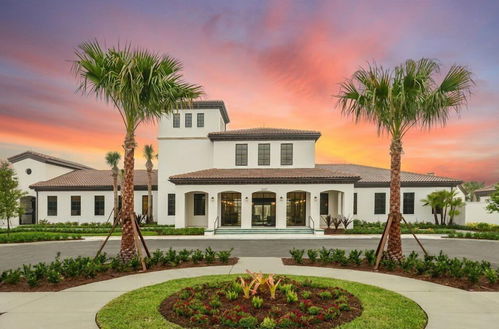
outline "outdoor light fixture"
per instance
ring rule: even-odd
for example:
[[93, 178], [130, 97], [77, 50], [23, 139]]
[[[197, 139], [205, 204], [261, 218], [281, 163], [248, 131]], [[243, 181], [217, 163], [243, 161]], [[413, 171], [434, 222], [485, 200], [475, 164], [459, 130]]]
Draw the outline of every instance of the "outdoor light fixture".
[[214, 199], [213, 195], [211, 198], [212, 202]]
[[314, 196], [314, 200], [317, 201], [318, 197], [316, 196]]
[[248, 197], [246, 195], [245, 200], [248, 200]]
[[283, 199], [283, 196], [280, 196], [280, 201], [284, 200]]

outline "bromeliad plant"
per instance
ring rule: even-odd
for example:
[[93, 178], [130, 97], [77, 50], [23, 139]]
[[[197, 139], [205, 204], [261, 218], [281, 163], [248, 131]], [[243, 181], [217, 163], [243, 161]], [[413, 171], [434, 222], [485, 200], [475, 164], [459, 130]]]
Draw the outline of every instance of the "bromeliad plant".
[[269, 274], [268, 279], [267, 277], [266, 283], [269, 289], [271, 299], [275, 299], [276, 297], [276, 291], [281, 281], [281, 279], [277, 280], [277, 283], [274, 279], [274, 275], [273, 274]]

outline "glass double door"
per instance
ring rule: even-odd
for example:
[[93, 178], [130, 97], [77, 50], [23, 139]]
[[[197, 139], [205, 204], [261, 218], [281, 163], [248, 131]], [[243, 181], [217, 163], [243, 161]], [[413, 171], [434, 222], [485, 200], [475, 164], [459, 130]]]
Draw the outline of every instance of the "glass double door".
[[241, 193], [221, 193], [221, 226], [241, 226]]
[[252, 200], [252, 226], [276, 226], [276, 197], [275, 193], [253, 193]]

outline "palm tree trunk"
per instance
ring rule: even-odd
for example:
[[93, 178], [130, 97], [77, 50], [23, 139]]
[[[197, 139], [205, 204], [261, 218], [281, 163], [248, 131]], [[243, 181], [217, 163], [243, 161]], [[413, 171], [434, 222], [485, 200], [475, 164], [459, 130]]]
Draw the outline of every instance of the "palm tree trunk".
[[128, 133], [124, 142], [125, 155], [124, 158], [124, 189], [122, 192], [122, 207], [121, 211], [122, 233], [120, 253], [123, 260], [128, 261], [136, 255], [137, 251], [135, 247], [133, 226], [132, 222], [132, 218], [135, 218], [134, 209], [134, 158], [135, 138], [133, 133]]
[[392, 216], [392, 222], [389, 233], [388, 246], [387, 250], [390, 258], [398, 260], [402, 259], [402, 251], [400, 227], [401, 216], [400, 209], [400, 176], [401, 160], [402, 146], [401, 139], [393, 139], [390, 147], [391, 165], [390, 199], [390, 211], [389, 216]]
[[114, 221], [115, 223], [118, 219], [118, 190], [117, 186], [118, 182], [118, 178], [117, 174], [113, 173], [113, 186], [114, 204]]
[[146, 222], [148, 223], [152, 223], [153, 222], [152, 213], [152, 174], [150, 170], [147, 170], [148, 180], [148, 201], [147, 218]]
[[435, 225], [439, 225], [437, 210], [436, 206], [435, 208], [432, 208], [434, 217]]

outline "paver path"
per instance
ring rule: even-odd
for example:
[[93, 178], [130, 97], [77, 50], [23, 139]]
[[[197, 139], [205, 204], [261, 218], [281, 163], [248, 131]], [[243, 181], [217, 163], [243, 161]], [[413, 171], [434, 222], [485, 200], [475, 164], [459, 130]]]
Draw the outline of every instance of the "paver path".
[[[330, 248], [340, 248], [348, 250], [355, 249], [375, 249], [379, 240], [379, 235], [359, 236], [346, 235], [330, 238], [315, 237], [310, 238], [298, 237], [267, 237], [263, 239], [251, 238], [247, 236], [242, 240], [238, 237], [230, 238], [226, 236], [222, 239], [215, 239], [211, 237], [162, 237], [158, 238], [150, 237], [146, 238], [150, 250], [173, 248], [180, 249], [184, 248], [191, 249], [211, 247], [218, 250], [234, 248], [233, 255], [240, 257], [289, 257], [289, 250], [294, 247], [306, 249], [319, 248], [323, 246]], [[11, 245], [0, 245], [0, 271], [19, 267], [23, 264], [29, 264], [52, 261], [59, 250], [62, 257], [93, 256], [101, 243], [92, 237], [92, 241], [48, 242], [42, 242]], [[455, 239], [441, 239], [433, 235], [420, 236], [426, 249], [432, 254], [437, 254], [441, 250], [453, 257], [465, 257], [476, 260], [487, 260], [499, 268], [499, 241]], [[403, 244], [404, 252], [409, 253], [413, 250], [420, 252], [421, 250], [412, 237], [404, 235]], [[111, 255], [116, 255], [119, 251], [119, 241], [113, 239], [106, 247], [105, 251]]]
[[269, 273], [290, 274], [330, 277], [369, 284], [397, 292], [415, 301], [425, 310], [429, 317], [427, 329], [482, 329], [498, 328], [499, 318], [499, 293], [488, 293], [470, 292], [413, 279], [384, 274], [350, 270], [313, 267], [289, 266], [283, 265], [279, 258], [264, 257], [252, 258], [240, 258], [239, 263], [233, 266], [204, 267], [170, 270], [132, 275], [85, 285], [58, 292], [26, 293], [0, 293], [0, 313], [7, 312], [0, 316], [0, 328], [5, 329], [96, 329], [95, 315], [98, 310], [112, 299], [126, 292], [142, 287], [174, 279], [206, 275], [242, 273], [247, 269]]

